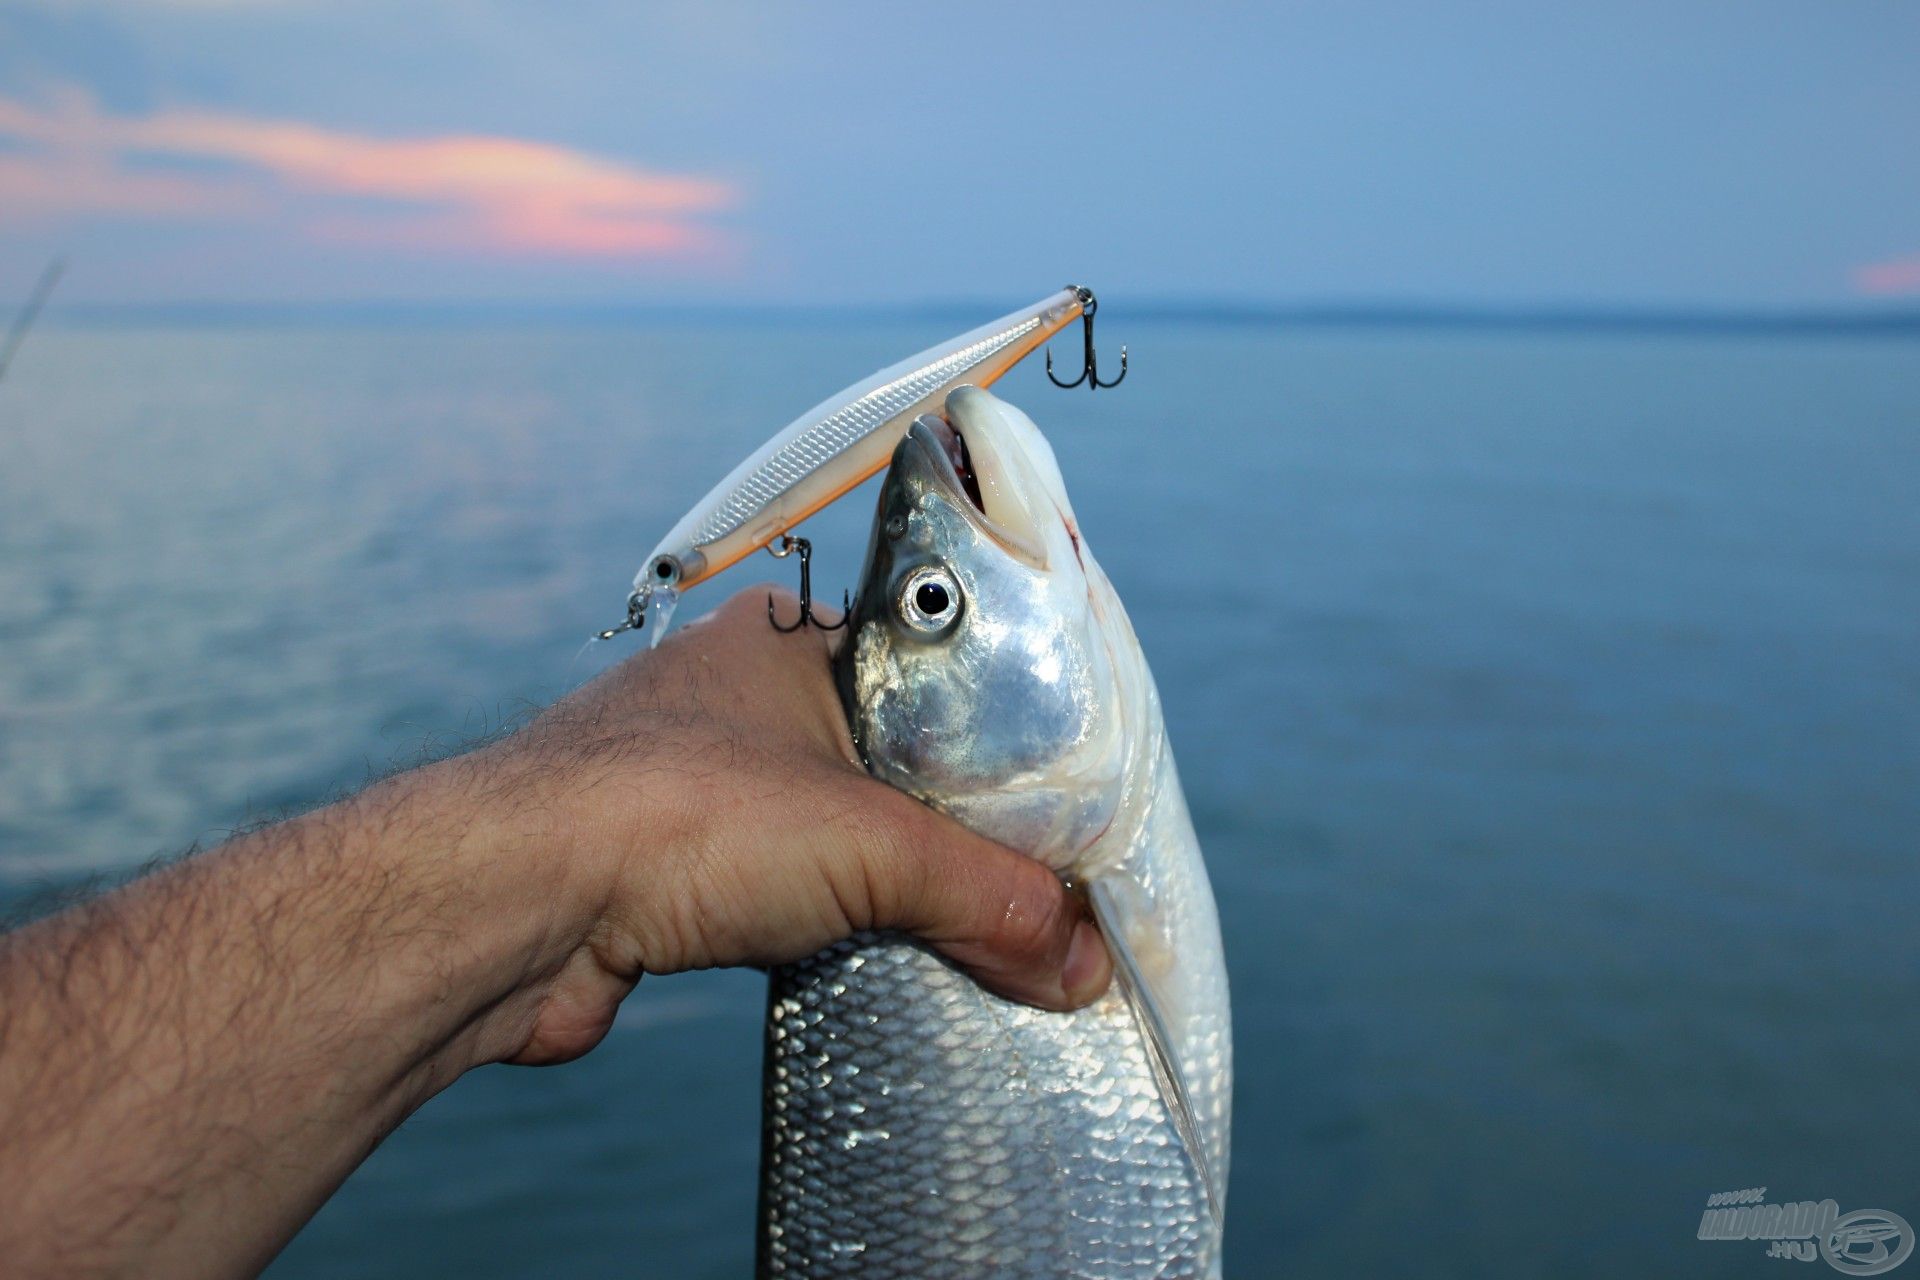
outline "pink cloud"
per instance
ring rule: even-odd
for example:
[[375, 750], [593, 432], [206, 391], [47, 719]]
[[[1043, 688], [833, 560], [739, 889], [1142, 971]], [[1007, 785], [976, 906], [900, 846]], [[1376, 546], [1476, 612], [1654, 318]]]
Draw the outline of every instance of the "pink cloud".
[[226, 217], [263, 208], [260, 193], [240, 183], [212, 181], [204, 177], [123, 171], [89, 156], [0, 154], [0, 224], [48, 221], [79, 213], [180, 217], [198, 215]]
[[1852, 275], [1854, 287], [1862, 293], [1883, 295], [1920, 293], [1920, 256], [1865, 265], [1855, 269]]
[[44, 111], [0, 97], [0, 154], [0, 224], [98, 215], [211, 221], [280, 218], [311, 237], [416, 249], [544, 257], [688, 259], [714, 255], [724, 248], [723, 235], [700, 219], [737, 203], [737, 189], [715, 178], [653, 172], [626, 162], [541, 142], [481, 134], [385, 139], [294, 122], [194, 111], [164, 111], [143, 117], [105, 116], [86, 98], [67, 94]]

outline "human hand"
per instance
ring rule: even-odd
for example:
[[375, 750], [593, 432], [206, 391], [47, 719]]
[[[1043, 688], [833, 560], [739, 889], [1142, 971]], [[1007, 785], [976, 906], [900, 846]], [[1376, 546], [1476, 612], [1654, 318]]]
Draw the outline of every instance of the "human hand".
[[0, 1182], [22, 1189], [0, 1229], [9, 1274], [249, 1275], [258, 1271], [393, 1126], [466, 1069], [486, 1062], [557, 1063], [590, 1050], [642, 973], [797, 960], [861, 928], [902, 929], [929, 941], [995, 991], [1052, 1008], [1093, 1000], [1112, 977], [1108, 953], [1078, 902], [1044, 866], [985, 840], [866, 775], [855, 760], [819, 630], [775, 633], [757, 593], [746, 593], [646, 654], [635, 656], [488, 748], [391, 777], [335, 804], [250, 833], [0, 939]]
[[[830, 671], [830, 635], [810, 627], [782, 635], [768, 625], [762, 589], [754, 589], [603, 675], [474, 758], [500, 802], [518, 807], [516, 847], [541, 859], [567, 859], [575, 941], [536, 1003], [511, 1062], [563, 1062], [593, 1047], [640, 976], [727, 965], [791, 963], [863, 928], [897, 929], [918, 935], [996, 992], [1047, 1008], [1068, 1009], [1096, 999], [1111, 979], [1110, 959], [1081, 903], [1042, 865], [983, 838], [866, 774], [856, 757]], [[777, 606], [790, 617], [798, 605], [788, 596]]]

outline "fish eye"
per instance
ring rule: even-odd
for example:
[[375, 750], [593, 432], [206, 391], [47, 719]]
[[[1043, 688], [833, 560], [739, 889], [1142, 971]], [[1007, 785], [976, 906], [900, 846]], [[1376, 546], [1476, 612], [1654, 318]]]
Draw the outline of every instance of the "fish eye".
[[902, 582], [897, 594], [896, 610], [901, 620], [909, 629], [926, 636], [938, 635], [948, 629], [957, 618], [960, 606], [960, 590], [952, 577], [945, 569], [934, 566], [922, 566], [910, 572]]

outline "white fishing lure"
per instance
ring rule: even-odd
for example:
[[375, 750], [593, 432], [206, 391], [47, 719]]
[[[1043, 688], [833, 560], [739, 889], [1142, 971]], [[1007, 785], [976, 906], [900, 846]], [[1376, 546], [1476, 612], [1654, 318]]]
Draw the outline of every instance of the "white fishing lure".
[[625, 623], [600, 638], [653, 623], [652, 644], [658, 644], [681, 593], [785, 535], [810, 516], [883, 469], [915, 416], [939, 408], [950, 391], [964, 383], [986, 387], [1082, 314], [1094, 299], [1089, 289], [1070, 286], [1030, 306], [923, 351], [841, 391], [794, 420], [736, 468], [685, 515], [647, 559], [635, 579]]

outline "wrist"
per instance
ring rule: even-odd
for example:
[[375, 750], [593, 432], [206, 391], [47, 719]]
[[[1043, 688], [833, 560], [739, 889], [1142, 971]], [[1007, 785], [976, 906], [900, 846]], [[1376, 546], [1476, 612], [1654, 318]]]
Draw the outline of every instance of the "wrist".
[[658, 779], [636, 765], [657, 738], [629, 723], [609, 738], [578, 722], [564, 702], [526, 728], [478, 752], [420, 770], [423, 807], [453, 817], [454, 838], [447, 843], [449, 872], [461, 882], [492, 980], [491, 1002], [476, 1020], [471, 1066], [499, 1060], [542, 1064], [576, 1057], [597, 1042], [644, 968], [642, 905], [633, 887], [655, 877], [634, 875], [634, 857], [658, 851], [680, 825], [660, 802]]
[[525, 1042], [546, 992], [592, 932], [597, 908], [595, 884], [579, 857], [569, 810], [545, 797], [537, 779], [510, 757], [489, 750], [437, 762], [386, 781], [313, 818], [337, 825], [343, 843], [360, 845], [380, 895], [367, 909], [391, 914], [393, 930], [412, 939], [402, 956], [390, 956], [375, 999], [414, 1023], [421, 1042], [421, 1100], [470, 1068], [514, 1057]]

